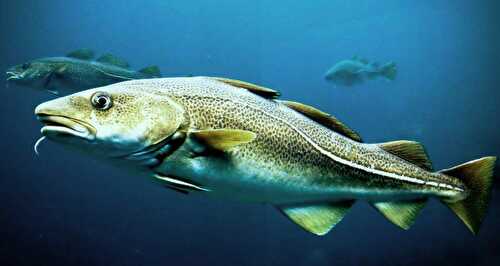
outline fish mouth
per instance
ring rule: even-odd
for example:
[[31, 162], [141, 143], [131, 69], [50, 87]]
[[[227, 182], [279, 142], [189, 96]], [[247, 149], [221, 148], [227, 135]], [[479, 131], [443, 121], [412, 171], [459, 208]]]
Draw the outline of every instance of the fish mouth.
[[76, 119], [60, 115], [37, 114], [37, 119], [45, 125], [41, 129], [41, 134], [50, 138], [75, 137], [91, 142], [95, 140], [96, 134], [96, 129], [89, 124], [83, 121]]
[[23, 73], [19, 73], [12, 71], [7, 71], [6, 74], [7, 76], [6, 81], [9, 81], [14, 80], [12, 81], [23, 79], [24, 77]]

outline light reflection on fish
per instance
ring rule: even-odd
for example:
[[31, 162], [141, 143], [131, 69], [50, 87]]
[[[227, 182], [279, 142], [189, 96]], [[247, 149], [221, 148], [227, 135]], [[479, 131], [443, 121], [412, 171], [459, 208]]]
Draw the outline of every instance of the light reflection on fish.
[[42, 135], [51, 140], [121, 166], [135, 176], [150, 178], [173, 190], [184, 193], [198, 193], [209, 196], [251, 202], [272, 204], [293, 221], [309, 232], [322, 236], [341, 220], [356, 200], [365, 200], [397, 226], [408, 230], [429, 198], [437, 198], [452, 209], [474, 234], [478, 231], [489, 201], [495, 157], [485, 157], [446, 170], [434, 171], [421, 144], [411, 141], [397, 141], [373, 144], [362, 143], [360, 136], [332, 116], [310, 106], [295, 102], [277, 100], [278, 92], [264, 87], [236, 80], [206, 77], [172, 78], [130, 81], [85, 91], [43, 103], [37, 107], [35, 113], [43, 124]]

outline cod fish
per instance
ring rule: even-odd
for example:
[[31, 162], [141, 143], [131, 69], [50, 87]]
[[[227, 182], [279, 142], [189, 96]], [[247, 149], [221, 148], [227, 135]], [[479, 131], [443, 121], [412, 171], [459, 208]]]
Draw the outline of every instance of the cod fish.
[[86, 49], [81, 49], [70, 53], [64, 57], [53, 57], [36, 59], [26, 63], [12, 67], [6, 71], [8, 81], [23, 86], [46, 90], [54, 94], [66, 95], [84, 90], [129, 80], [138, 79], [156, 78], [160, 77], [160, 72], [158, 67], [154, 66], [147, 67], [138, 71], [128, 70], [129, 64], [124, 60], [109, 54], [105, 54], [93, 61], [94, 55], [93, 51]]
[[367, 80], [371, 80], [380, 77], [390, 81], [394, 80], [397, 73], [396, 64], [393, 62], [389, 62], [381, 66], [378, 63], [369, 61], [356, 56], [351, 59], [340, 61], [333, 66], [325, 73], [324, 78], [328, 81], [341, 85], [350, 86], [363, 83]]
[[333, 116], [305, 104], [277, 99], [279, 93], [274, 90], [242, 81], [212, 77], [185, 77], [129, 81], [84, 91], [43, 103], [36, 107], [35, 114], [43, 124], [41, 131], [42, 137], [118, 166], [136, 177], [151, 179], [172, 190], [185, 194], [194, 193], [230, 200], [271, 204], [302, 228], [316, 235], [324, 235], [344, 217], [356, 200], [367, 201], [392, 223], [404, 229], [410, 228], [428, 198], [437, 198], [449, 207], [473, 233], [477, 233], [486, 211], [492, 185], [492, 172], [496, 157], [485, 157], [440, 171], [434, 171], [422, 145], [416, 142], [403, 140], [371, 144], [363, 143], [359, 135]]

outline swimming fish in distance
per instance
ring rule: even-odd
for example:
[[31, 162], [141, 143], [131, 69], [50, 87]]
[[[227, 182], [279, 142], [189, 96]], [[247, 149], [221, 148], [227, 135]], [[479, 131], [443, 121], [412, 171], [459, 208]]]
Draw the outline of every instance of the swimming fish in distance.
[[371, 80], [380, 77], [390, 81], [394, 80], [396, 78], [397, 72], [396, 64], [393, 62], [389, 62], [380, 66], [377, 62], [370, 62], [367, 60], [356, 56], [351, 59], [340, 61], [330, 68], [325, 74], [324, 78], [328, 81], [341, 85], [350, 86], [363, 83], [367, 80]]
[[47, 90], [51, 93], [65, 95], [88, 89], [107, 85], [123, 81], [138, 79], [155, 78], [160, 77], [159, 67], [151, 66], [138, 71], [129, 70], [129, 64], [124, 60], [110, 54], [105, 54], [94, 61], [94, 51], [87, 49], [81, 49], [70, 53], [64, 57], [53, 57], [36, 59], [10, 68], [6, 71], [7, 77], [7, 81], [23, 86]]
[[404, 140], [373, 144], [363, 143], [359, 135], [331, 115], [302, 103], [278, 100], [279, 92], [243, 81], [209, 77], [186, 78], [170, 78], [128, 81], [85, 91], [46, 102], [36, 107], [35, 114], [44, 125], [41, 130], [43, 137], [128, 169], [132, 175], [150, 178], [170, 189], [183, 193], [199, 193], [209, 196], [251, 202], [272, 204], [295, 223], [313, 234], [324, 235], [344, 217], [356, 200], [366, 200], [390, 221], [403, 229], [409, 229], [429, 197], [437, 198], [449, 207], [473, 233], [477, 233], [487, 208], [492, 184], [492, 171], [496, 157], [486, 157], [444, 170], [434, 172], [421, 144]]

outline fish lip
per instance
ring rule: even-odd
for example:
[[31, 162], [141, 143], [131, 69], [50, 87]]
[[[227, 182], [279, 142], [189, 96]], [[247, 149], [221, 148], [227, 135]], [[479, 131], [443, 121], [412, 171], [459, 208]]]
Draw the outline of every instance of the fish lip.
[[6, 74], [7, 76], [6, 81], [17, 80], [19, 80], [23, 78], [24, 76], [23, 77], [22, 73], [17, 73], [13, 71], [7, 71]]
[[63, 115], [54, 115], [39, 113], [37, 116], [38, 120], [45, 125], [41, 128], [41, 135], [49, 137], [58, 136], [56, 137], [65, 136], [70, 136], [80, 138], [86, 140], [90, 142], [94, 141], [96, 137], [96, 129], [91, 125], [83, 121], [73, 118], [68, 117]]

